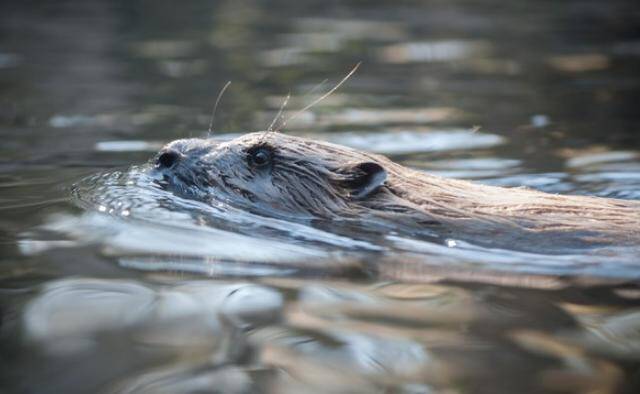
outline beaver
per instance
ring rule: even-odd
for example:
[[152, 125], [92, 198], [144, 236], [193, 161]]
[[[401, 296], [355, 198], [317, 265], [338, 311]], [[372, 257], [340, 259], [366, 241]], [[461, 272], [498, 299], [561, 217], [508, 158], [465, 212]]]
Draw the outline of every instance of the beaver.
[[521, 187], [509, 188], [490, 186], [457, 179], [449, 179], [414, 170], [393, 162], [386, 157], [334, 144], [276, 132], [265, 131], [246, 134], [224, 143], [210, 139], [184, 139], [171, 142], [160, 150], [153, 160], [153, 171], [157, 173], [163, 187], [182, 197], [208, 202], [221, 201], [262, 215], [298, 221], [320, 220], [357, 222], [364, 229], [370, 226], [383, 224], [389, 231], [421, 232], [444, 239], [462, 240], [485, 247], [548, 253], [563, 253], [582, 248], [616, 245], [640, 246], [640, 201], [583, 196], [550, 194]]

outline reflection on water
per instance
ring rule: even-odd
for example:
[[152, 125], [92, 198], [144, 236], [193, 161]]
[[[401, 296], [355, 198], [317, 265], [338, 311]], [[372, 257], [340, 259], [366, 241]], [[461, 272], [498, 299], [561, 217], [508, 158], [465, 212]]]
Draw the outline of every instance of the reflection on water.
[[[57, 359], [89, 362], [98, 353], [115, 367], [104, 372], [110, 380], [107, 390], [131, 392], [184, 392], [209, 391], [213, 383], [217, 392], [251, 392], [255, 391], [292, 392], [303, 389], [315, 392], [352, 392], [391, 391], [430, 392], [453, 386], [463, 391], [494, 392], [493, 388], [477, 389], [476, 385], [499, 381], [501, 389], [529, 392], [562, 388], [581, 393], [585, 389], [609, 392], [622, 383], [625, 363], [637, 361], [639, 316], [611, 306], [588, 306], [557, 298], [560, 294], [491, 287], [472, 289], [450, 286], [385, 283], [361, 285], [336, 282], [265, 279], [262, 284], [212, 281], [176, 281], [168, 277], [160, 277], [144, 285], [135, 281], [79, 278], [49, 282], [25, 307], [20, 324], [29, 343], [41, 345], [36, 361], [45, 364]], [[50, 382], [56, 387], [68, 390], [70, 382], [58, 375]], [[140, 369], [140, 364], [151, 357], [162, 363]], [[38, 368], [21, 372], [27, 376], [41, 378]], [[80, 379], [74, 388], [89, 388], [92, 382]], [[85, 364], [77, 373], [91, 368]]]
[[611, 250], [585, 255], [552, 256], [483, 249], [454, 239], [431, 239], [370, 229], [357, 231], [347, 223], [291, 223], [257, 216], [225, 205], [207, 205], [178, 198], [154, 187], [143, 165], [167, 140], [207, 135], [212, 101], [228, 79], [233, 81], [217, 111], [212, 138], [224, 139], [268, 127], [288, 93], [292, 96], [283, 112], [286, 118], [323, 94], [360, 60], [361, 68], [340, 90], [289, 122], [285, 131], [385, 154], [405, 165], [431, 173], [497, 185], [640, 200], [640, 149], [638, 103], [640, 54], [637, 5], [624, 1], [600, 2], [451, 1], [445, 2], [208, 1], [170, 2], [67, 0], [1, 3], [0, 14], [0, 392], [147, 392], [296, 393], [300, 392], [515, 393], [636, 393], [640, 385], [640, 294], [637, 250]]
[[[224, 324], [220, 319], [232, 322], [240, 328], [252, 327], [251, 322], [246, 317], [267, 322], [276, 320], [279, 312], [282, 308], [282, 299], [279, 294], [261, 286], [238, 283], [222, 285], [206, 282], [192, 282], [155, 290], [137, 283], [118, 280], [104, 281], [93, 279], [72, 279], [49, 283], [38, 298], [30, 302], [24, 313], [25, 334], [30, 338], [47, 346], [47, 351], [62, 354], [90, 351], [101, 343], [93, 342], [96, 336], [103, 332], [118, 331], [132, 335], [130, 339], [144, 343], [180, 347], [182, 351], [189, 347], [200, 347], [213, 344]], [[88, 313], [92, 319], [86, 319]]]

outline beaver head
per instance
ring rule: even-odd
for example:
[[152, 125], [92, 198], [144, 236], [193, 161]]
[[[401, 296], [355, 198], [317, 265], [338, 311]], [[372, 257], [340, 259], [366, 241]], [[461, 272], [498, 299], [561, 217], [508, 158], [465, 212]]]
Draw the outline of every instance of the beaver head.
[[163, 177], [163, 184], [175, 193], [190, 198], [207, 201], [214, 197], [234, 205], [279, 217], [322, 218], [354, 216], [364, 202], [371, 202], [384, 186], [388, 175], [384, 165], [389, 161], [381, 156], [365, 153], [341, 146], [273, 132], [258, 132], [245, 135], [227, 142], [199, 139], [187, 139], [174, 141], [163, 148], [155, 158], [155, 168]]

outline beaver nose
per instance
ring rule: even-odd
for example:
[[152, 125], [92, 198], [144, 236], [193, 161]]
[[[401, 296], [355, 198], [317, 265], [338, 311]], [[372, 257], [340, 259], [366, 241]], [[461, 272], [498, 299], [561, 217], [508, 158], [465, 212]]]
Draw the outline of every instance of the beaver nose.
[[180, 160], [182, 155], [177, 151], [169, 149], [163, 152], [158, 156], [156, 163], [156, 167], [165, 169], [169, 169], [175, 166]]

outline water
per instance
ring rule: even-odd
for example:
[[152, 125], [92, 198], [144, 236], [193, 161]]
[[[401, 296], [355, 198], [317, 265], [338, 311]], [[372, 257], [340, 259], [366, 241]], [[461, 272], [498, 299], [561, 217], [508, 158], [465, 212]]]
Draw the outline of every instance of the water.
[[482, 249], [455, 239], [435, 241], [396, 234], [356, 231], [353, 226], [318, 223], [314, 226], [259, 217], [224, 205], [207, 206], [171, 195], [155, 187], [144, 172], [145, 164], [164, 143], [177, 138], [206, 136], [212, 102], [227, 80], [233, 80], [217, 111], [212, 137], [224, 139], [268, 126], [289, 91], [288, 115], [305, 106], [337, 82], [360, 60], [361, 68], [340, 90], [288, 123], [285, 131], [386, 154], [404, 165], [440, 175], [504, 186], [526, 186], [550, 192], [640, 199], [640, 116], [636, 110], [640, 88], [639, 7], [627, 1], [507, 2], [236, 2], [113, 2], [108, 1], [5, 2], [0, 7], [0, 390], [10, 392], [475, 392], [636, 392], [640, 386], [640, 268], [632, 251], [554, 256]]

